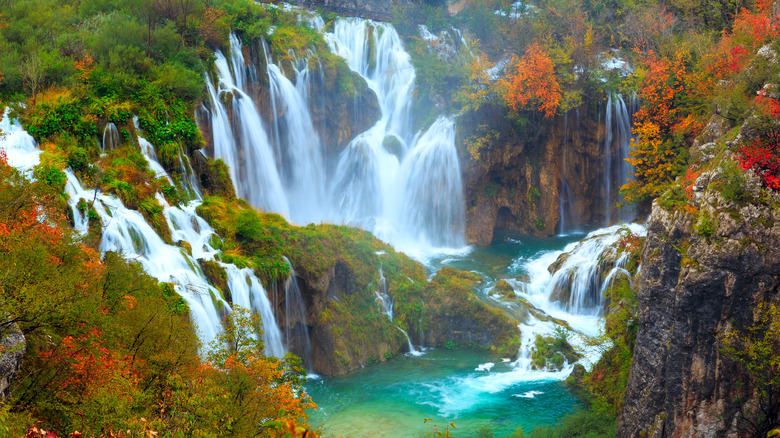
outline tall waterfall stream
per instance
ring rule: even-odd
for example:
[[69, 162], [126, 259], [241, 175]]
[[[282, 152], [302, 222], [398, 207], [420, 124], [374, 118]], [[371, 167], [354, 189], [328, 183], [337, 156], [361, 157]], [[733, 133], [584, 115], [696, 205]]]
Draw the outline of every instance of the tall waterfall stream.
[[[599, 350], [585, 346], [580, 335], [596, 335], [600, 329], [601, 292], [607, 282], [624, 273], [620, 258], [607, 274], [598, 261], [618, 239], [621, 227], [615, 226], [590, 233], [544, 240], [510, 236], [488, 248], [475, 249], [465, 246], [463, 186], [455, 142], [455, 122], [444, 114], [423, 132], [412, 130], [415, 71], [393, 26], [354, 18], [337, 19], [332, 33], [324, 34], [333, 52], [345, 58], [349, 67], [363, 78], [378, 98], [382, 118], [351, 141], [330, 168], [309, 110], [310, 77], [318, 72], [310, 71], [304, 56], [294, 63], [294, 74], [285, 74], [267, 52], [265, 73], [246, 66], [239, 39], [232, 34], [230, 54], [216, 53], [217, 82], [206, 76], [215, 156], [227, 162], [239, 196], [258, 208], [280, 213], [294, 223], [335, 222], [363, 228], [424, 263], [431, 272], [445, 265], [480, 273], [488, 280], [479, 297], [497, 307], [507, 304], [489, 290], [502, 277], [513, 286], [515, 293], [549, 316], [566, 321], [572, 329], [570, 341], [583, 350], [586, 365], [598, 359]], [[314, 378], [307, 387], [320, 409], [311, 415], [313, 425], [324, 424], [326, 435], [369, 436], [397, 436], [397, 430], [429, 431], [422, 419], [432, 416], [443, 424], [452, 421], [471, 433], [486, 424], [504, 434], [517, 428], [552, 423], [578, 403], [558, 382], [571, 372], [573, 363], [553, 372], [532, 370], [530, 356], [536, 334], [553, 335], [558, 324], [532, 316], [519, 324], [523, 346], [514, 361], [473, 353], [409, 347], [415, 354], [337, 378]], [[195, 213], [198, 199], [183, 207], [171, 206], [158, 194], [174, 242], [188, 242], [191, 252], [164, 242], [138, 212], [126, 208], [117, 197], [85, 188], [69, 170], [66, 188], [77, 231], [86, 234], [90, 220], [99, 220], [104, 228], [100, 251], [115, 251], [140, 262], [148, 274], [174, 285], [175, 291], [185, 299], [205, 345], [215, 337], [231, 304], [205, 278], [197, 259], [214, 260], [218, 252], [210, 243], [215, 231]], [[226, 271], [233, 304], [252, 309], [263, 317], [266, 354], [281, 356], [287, 349], [290, 335], [278, 329], [265, 288], [251, 270], [218, 261]], [[625, 180], [628, 170], [612, 163], [613, 130], [623, 146], [631, 137], [625, 101], [618, 97], [607, 104], [607, 125], [605, 189], [609, 200], [612, 185]], [[0, 126], [5, 135], [0, 142], [12, 165], [28, 170], [38, 163], [39, 149], [18, 123], [5, 116]], [[274, 122], [266, 123], [248, 92], [258, 75], [267, 75], [270, 86], [269, 103]], [[292, 281], [285, 284], [285, 294], [298, 307], [287, 309], [287, 319], [306, 319], [297, 285]], [[151, 168], [166, 178], [149, 141], [137, 139]], [[376, 291], [385, 313], [392, 319], [393, 304], [385, 289]], [[568, 301], [553, 301], [554, 290], [564, 282], [572, 289]], [[77, 207], [80, 199], [91, 200], [99, 218], [91, 219]], [[554, 275], [546, 269], [565, 251], [571, 254]], [[393, 154], [383, 144], [387, 137], [395, 137], [402, 149]], [[642, 226], [630, 225], [632, 233], [644, 233]], [[607, 203], [607, 217], [614, 222]]]

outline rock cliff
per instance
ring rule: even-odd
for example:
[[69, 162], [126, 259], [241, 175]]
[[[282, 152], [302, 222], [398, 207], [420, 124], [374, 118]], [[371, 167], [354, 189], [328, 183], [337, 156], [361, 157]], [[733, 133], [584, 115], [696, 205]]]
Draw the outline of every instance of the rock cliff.
[[383, 21], [390, 21], [392, 17], [393, 8], [400, 7], [409, 6], [420, 2], [420, 0], [293, 0], [293, 3], [300, 6], [311, 8], [320, 8], [346, 16], [354, 16], [373, 19]]
[[10, 324], [0, 324], [0, 401], [5, 400], [8, 395], [8, 390], [11, 383], [19, 372], [26, 349], [25, 337], [19, 327], [15, 322]]
[[[600, 96], [590, 96], [591, 104], [585, 104], [553, 119], [531, 120], [523, 126], [513, 122], [502, 107], [484, 106], [477, 112], [465, 115], [459, 123], [459, 143], [464, 144], [476, 137], [494, 134], [480, 152], [480, 159], [475, 159], [462, 147], [461, 159], [463, 166], [467, 219], [467, 240], [472, 244], [489, 245], [496, 230], [508, 230], [541, 236], [548, 236], [560, 231], [562, 218], [565, 230], [603, 226], [607, 223], [604, 180], [605, 160], [603, 114], [605, 105]], [[611, 201], [617, 200], [619, 184], [614, 182], [609, 193]], [[610, 150], [612, 163], [619, 163], [618, 148], [613, 145]], [[612, 220], [618, 216], [613, 208]], [[564, 177], [568, 184], [563, 186]]]
[[742, 332], [755, 323], [759, 304], [780, 302], [780, 215], [778, 211], [780, 196], [761, 190], [758, 178], [749, 173], [745, 181], [738, 172], [728, 172], [733, 142], [713, 141], [728, 128], [715, 116], [692, 152], [706, 169], [689, 188], [689, 199], [673, 199], [669, 194], [654, 203], [638, 283], [638, 332], [631, 371], [618, 428], [618, 437], [691, 437], [754, 436], [751, 426], [758, 398], [749, 374], [724, 353], [718, 335], [730, 330]]

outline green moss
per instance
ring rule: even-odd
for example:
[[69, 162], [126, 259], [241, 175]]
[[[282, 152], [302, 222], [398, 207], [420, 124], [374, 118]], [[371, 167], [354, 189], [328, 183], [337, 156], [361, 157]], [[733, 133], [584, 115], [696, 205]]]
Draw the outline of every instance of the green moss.
[[534, 349], [532, 353], [532, 367], [541, 370], [561, 370], [565, 362], [573, 363], [583, 357], [568, 343], [569, 331], [559, 327], [555, 332], [555, 336], [545, 336], [537, 335], [534, 344]]

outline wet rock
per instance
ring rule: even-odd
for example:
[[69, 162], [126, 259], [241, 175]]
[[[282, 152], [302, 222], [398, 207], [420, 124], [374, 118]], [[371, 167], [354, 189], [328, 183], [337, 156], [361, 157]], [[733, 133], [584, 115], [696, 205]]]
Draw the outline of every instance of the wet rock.
[[[631, 370], [618, 427], [617, 437], [678, 437], [749, 436], [749, 428], [740, 410], [738, 399], [750, 405], [757, 402], [756, 393], [750, 385], [751, 377], [720, 351], [717, 336], [729, 327], [744, 331], [754, 323], [756, 305], [776, 301], [780, 287], [780, 225], [776, 220], [776, 206], [780, 204], [780, 195], [771, 194], [760, 203], [737, 204], [724, 199], [718, 190], [721, 171], [716, 170], [696, 181], [696, 214], [666, 211], [657, 204], [653, 208], [642, 258], [642, 268], [637, 280], [638, 330]], [[696, 233], [695, 228], [705, 214], [715, 226], [713, 235], [705, 237]], [[748, 173], [743, 188], [753, 197], [761, 193], [755, 178]]]
[[586, 374], [586, 370], [584, 366], [578, 363], [573, 366], [574, 367], [571, 373], [566, 380], [567, 384], [569, 384], [573, 386], [578, 387], [582, 385], [582, 381]]
[[13, 380], [17, 375], [21, 366], [22, 360], [26, 351], [26, 341], [24, 336], [17, 323], [8, 323], [8, 317], [6, 316], [3, 324], [0, 324], [0, 400], [5, 400], [8, 395], [9, 388]]

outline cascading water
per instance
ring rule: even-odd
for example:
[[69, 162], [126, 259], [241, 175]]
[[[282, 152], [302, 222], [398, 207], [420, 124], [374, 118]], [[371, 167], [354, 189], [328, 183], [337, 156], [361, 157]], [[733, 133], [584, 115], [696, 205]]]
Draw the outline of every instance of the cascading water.
[[293, 351], [291, 343], [294, 339], [302, 338], [303, 344], [301, 349], [303, 353], [302, 358], [304, 365], [311, 370], [311, 343], [307, 324], [306, 313], [306, 306], [300, 291], [294, 268], [287, 257], [283, 256], [284, 261], [288, 266], [290, 270], [290, 275], [285, 282], [284, 287], [285, 329], [285, 344], [288, 351]]
[[[174, 242], [186, 241], [191, 249], [191, 254], [182, 248], [166, 244], [137, 211], [127, 209], [118, 198], [93, 190], [85, 190], [72, 172], [66, 169], [67, 182], [65, 189], [73, 215], [75, 229], [84, 235], [88, 232], [90, 216], [78, 208], [80, 200], [88, 201], [98, 216], [102, 229], [101, 252], [113, 251], [140, 263], [146, 272], [160, 281], [171, 283], [175, 291], [187, 302], [192, 320], [204, 345], [208, 346], [220, 330], [222, 318], [231, 309], [219, 290], [210, 285], [199, 266], [199, 260], [213, 260], [218, 253], [209, 243], [215, 234], [209, 225], [195, 213], [197, 201], [181, 208], [169, 206], [163, 197], [158, 194], [158, 200], [164, 207], [163, 212]], [[267, 354], [280, 357], [285, 353], [280, 332], [277, 326], [265, 291], [251, 269], [240, 269], [231, 264], [218, 263], [227, 273], [233, 303], [250, 309], [260, 314], [264, 323], [264, 341]], [[19, 125], [6, 116], [0, 124], [4, 136], [0, 140], [0, 148], [7, 153], [10, 165], [25, 170], [37, 165], [40, 152], [32, 138]], [[151, 169], [162, 177], [171, 179], [156, 159], [153, 146], [143, 138], [138, 138], [139, 146]]]
[[[239, 85], [244, 83], [245, 72], [240, 43], [237, 39], [231, 38], [231, 53], [234, 60], [233, 64], [238, 71], [234, 74], [231, 70], [227, 60], [221, 52], [217, 50], [215, 63], [219, 76], [219, 81], [216, 87], [207, 75], [206, 80], [210, 98], [210, 116], [212, 125], [214, 157], [223, 159], [228, 166], [238, 195], [257, 207], [265, 210], [288, 214], [289, 208], [279, 173], [276, 167], [273, 151], [262, 120], [251, 97], [242, 90]], [[234, 61], [238, 56], [242, 58], [242, 62]]]
[[[391, 25], [350, 18], [337, 20], [332, 34], [326, 36], [334, 52], [345, 58], [351, 69], [361, 75], [377, 96], [382, 113], [381, 119], [371, 128], [354, 139], [341, 155], [332, 188], [335, 204], [342, 213], [341, 220], [371, 230], [381, 238], [405, 249], [447, 247], [462, 247], [465, 213], [463, 209], [463, 190], [455, 143], [455, 128], [452, 119], [441, 117], [421, 136], [411, 130], [411, 106], [415, 75], [409, 56], [404, 50], [397, 32]], [[388, 150], [385, 145], [388, 138], [394, 138], [401, 146], [399, 151]]]
[[[336, 20], [333, 33], [324, 35], [334, 52], [345, 58], [350, 68], [361, 76], [377, 96], [382, 116], [375, 125], [352, 140], [338, 157], [329, 157], [320, 141], [309, 110], [309, 61], [291, 55], [292, 61], [285, 63], [295, 74], [287, 74], [271, 57], [266, 47], [266, 65], [270, 88], [268, 105], [272, 119], [267, 126], [249, 96], [256, 67], [244, 59], [239, 39], [231, 37], [230, 61], [218, 52], [215, 59], [219, 78], [217, 86], [207, 77], [211, 125], [214, 141], [214, 155], [227, 163], [239, 195], [257, 207], [283, 214], [296, 223], [329, 221], [361, 227], [413, 254], [423, 254], [443, 248], [461, 248], [464, 244], [465, 213], [463, 209], [463, 190], [455, 143], [455, 126], [451, 119], [442, 116], [424, 133], [414, 132], [412, 120], [412, 103], [415, 73], [398, 35], [391, 25], [352, 18]], [[332, 160], [337, 163], [334, 170], [325, 165]], [[387, 142], [401, 145], [388, 151]]]
[[102, 140], [102, 147], [103, 151], [109, 151], [114, 149], [119, 146], [121, 141], [121, 137], [119, 132], [116, 126], [113, 122], [108, 122], [104, 128]]
[[272, 103], [272, 122], [276, 147], [281, 163], [281, 174], [290, 210], [290, 219], [298, 223], [320, 222], [327, 215], [325, 194], [326, 180], [323, 152], [318, 134], [313, 125], [308, 106], [309, 82], [308, 60], [304, 59], [293, 62], [295, 73], [295, 84], [285, 76], [278, 65], [274, 64], [269, 49], [265, 48], [270, 90], [270, 99]]
[[[621, 95], [616, 95], [615, 99], [610, 93], [607, 98], [605, 111], [604, 166], [603, 190], [604, 198], [604, 216], [606, 226], [611, 225], [613, 221], [614, 200], [622, 201], [619, 191], [620, 187], [628, 181], [634, 168], [625, 160], [629, 157], [632, 134], [631, 128], [633, 111], [626, 104]], [[630, 207], [624, 206], [619, 215], [619, 221], [625, 222], [634, 218]], [[618, 195], [613, 198], [613, 192]]]
[[[387, 282], [384, 276], [383, 269], [380, 265], [379, 271], [380, 275], [379, 284], [381, 288], [381, 291], [375, 291], [377, 302], [385, 315], [387, 315], [390, 320], [393, 321], [393, 308], [394, 302], [393, 298], [389, 296], [388, 291]], [[408, 333], [399, 326], [396, 326], [404, 335], [406, 337], [410, 354], [417, 356], [421, 355], [424, 353], [415, 349], [408, 335]]]
[[15, 122], [10, 116], [10, 108], [5, 108], [3, 115], [0, 119], [0, 143], [10, 165], [24, 171], [31, 177], [31, 169], [39, 163], [42, 151], [38, 148], [34, 138], [25, 131], [18, 122]]
[[566, 177], [567, 165], [567, 144], [568, 122], [568, 113], [564, 113], [564, 134], [561, 158], [562, 162], [561, 169], [561, 178], [559, 192], [559, 234], [565, 234], [570, 228], [574, 229], [573, 224], [567, 224], [566, 219], [570, 212], [573, 202], [573, 195]]

